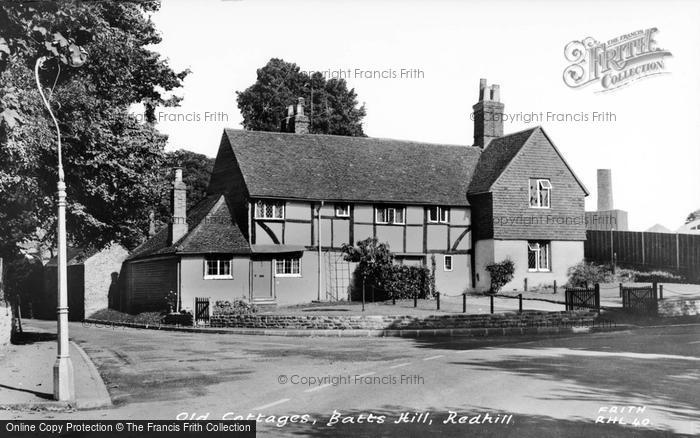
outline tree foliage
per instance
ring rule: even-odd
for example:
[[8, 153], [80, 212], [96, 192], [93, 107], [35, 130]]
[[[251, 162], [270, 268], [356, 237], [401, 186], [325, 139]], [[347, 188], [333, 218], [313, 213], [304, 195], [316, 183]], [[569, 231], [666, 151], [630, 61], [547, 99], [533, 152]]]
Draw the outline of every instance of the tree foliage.
[[495, 294], [502, 290], [500, 289], [513, 279], [513, 275], [515, 271], [515, 266], [513, 261], [509, 259], [505, 259], [500, 262], [490, 264], [486, 266], [486, 270], [490, 273], [490, 293]]
[[[0, 221], [0, 254], [13, 255], [18, 242], [34, 238], [38, 228], [48, 232], [40, 238], [48, 242], [54, 242], [56, 199], [57, 164], [55, 131], [48, 114], [41, 103], [34, 79], [34, 64], [41, 55], [49, 57], [40, 73], [41, 83], [61, 128], [67, 189], [67, 227], [70, 245], [99, 247], [113, 240], [130, 247], [140, 242], [148, 228], [147, 209], [160, 202], [159, 174], [166, 138], [153, 127], [155, 108], [160, 105], [177, 105], [179, 98], [169, 97], [170, 91], [180, 86], [188, 71], [176, 72], [148, 46], [159, 42], [160, 38], [148, 14], [158, 9], [160, 2], [87, 2], [67, 0], [59, 2], [1, 2], [0, 7]], [[129, 106], [137, 103], [145, 104], [147, 122], [141, 123], [128, 113]], [[83, 61], [87, 53], [87, 61], [79, 68], [70, 67]]]
[[362, 298], [362, 283], [365, 283], [365, 296], [366, 300], [382, 301], [394, 298], [399, 299], [406, 299], [415, 297], [426, 298], [430, 290], [431, 275], [429, 270], [423, 266], [406, 266], [394, 264], [394, 257], [386, 243], [381, 243], [373, 236], [357, 243], [356, 247], [346, 244], [340, 249], [344, 254], [344, 260], [358, 264], [354, 273], [355, 283], [351, 296], [354, 301]]
[[188, 208], [192, 207], [205, 197], [215, 160], [205, 155], [182, 149], [171, 152], [165, 152], [164, 161], [159, 176], [160, 180], [158, 184], [161, 190], [160, 195], [160, 203], [156, 212], [156, 220], [165, 223], [172, 214], [171, 207], [171, 192], [173, 177], [173, 169], [179, 167], [183, 169], [183, 180], [187, 186], [187, 204]]
[[358, 107], [357, 96], [353, 88], [348, 90], [345, 79], [327, 79], [320, 73], [308, 74], [302, 71], [296, 64], [287, 62], [281, 59], [273, 58], [263, 67], [257, 70], [257, 79], [255, 83], [242, 92], [237, 92], [238, 106], [243, 117], [243, 125], [247, 130], [262, 131], [279, 131], [283, 119], [287, 113], [287, 107], [297, 102], [298, 97], [304, 97], [306, 104], [305, 114], [310, 118], [309, 132], [315, 134], [326, 134], [350, 136], [363, 136], [362, 121], [366, 114], [364, 104]]

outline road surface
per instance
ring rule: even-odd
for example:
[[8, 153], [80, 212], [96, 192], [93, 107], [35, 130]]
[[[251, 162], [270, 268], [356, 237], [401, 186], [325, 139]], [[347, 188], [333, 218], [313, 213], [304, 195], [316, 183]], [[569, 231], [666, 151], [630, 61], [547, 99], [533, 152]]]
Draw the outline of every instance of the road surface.
[[[206, 417], [210, 420], [260, 414], [259, 434], [263, 436], [425, 436], [432, 433], [447, 436], [533, 436], [667, 436], [700, 434], [700, 324], [642, 328], [628, 331], [555, 337], [481, 338], [310, 338], [182, 333], [122, 328], [107, 328], [71, 323], [70, 336], [92, 357], [104, 379], [116, 406], [111, 409], [62, 413], [0, 411], [0, 418], [162, 419]], [[32, 327], [55, 331], [55, 322], [28, 321]], [[290, 424], [293, 418], [307, 423]], [[395, 422], [401, 418], [414, 423]], [[375, 422], [366, 421], [371, 413]]]

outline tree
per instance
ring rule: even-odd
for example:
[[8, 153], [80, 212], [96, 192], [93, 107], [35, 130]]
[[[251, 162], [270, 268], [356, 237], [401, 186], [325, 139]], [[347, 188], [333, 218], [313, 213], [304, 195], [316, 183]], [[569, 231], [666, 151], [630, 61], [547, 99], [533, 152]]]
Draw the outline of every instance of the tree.
[[[33, 69], [36, 58], [46, 55], [51, 57], [40, 74], [42, 84], [48, 88], [46, 93], [61, 128], [68, 197], [67, 218], [70, 245], [82, 247], [100, 247], [114, 240], [130, 248], [141, 242], [148, 227], [148, 209], [160, 202], [160, 188], [157, 184], [166, 138], [153, 127], [155, 107], [177, 105], [179, 98], [166, 96], [172, 90], [178, 88], [188, 71], [175, 72], [154, 52], [146, 48], [161, 41], [148, 15], [160, 7], [157, 1], [131, 2], [87, 2], [68, 0], [59, 2], [3, 2], [0, 7], [0, 167], [0, 255], [10, 256], [17, 253], [17, 243], [40, 236], [39, 229], [47, 232], [40, 238], [51, 246], [55, 238], [56, 144], [55, 133], [35, 87]], [[142, 123], [128, 113], [129, 105], [143, 103], [146, 109], [146, 122]], [[88, 61], [79, 69], [71, 69], [62, 62], [86, 53]]]
[[699, 218], [700, 218], [700, 209], [699, 209], [690, 213], [687, 217], [685, 221], [685, 224], [687, 224]]
[[162, 223], [167, 222], [168, 218], [172, 215], [171, 206], [171, 192], [173, 177], [172, 169], [180, 166], [183, 170], [183, 180], [187, 186], [187, 205], [189, 209], [207, 196], [206, 192], [214, 165], [214, 159], [201, 154], [182, 149], [165, 153], [163, 165], [159, 176], [160, 180], [159, 184], [160, 190], [160, 203], [157, 210], [158, 215], [157, 219]]
[[288, 106], [297, 102], [298, 97], [304, 97], [306, 104], [305, 114], [310, 118], [309, 132], [315, 134], [326, 134], [350, 136], [363, 136], [362, 121], [366, 114], [364, 104], [358, 108], [357, 96], [354, 89], [348, 89], [344, 79], [326, 79], [322, 74], [317, 72], [311, 75], [301, 71], [297, 64], [286, 62], [281, 59], [273, 58], [263, 67], [257, 70], [257, 81], [245, 90], [237, 93], [237, 103], [243, 117], [243, 125], [247, 130], [262, 131], [279, 131], [283, 119], [286, 115]]

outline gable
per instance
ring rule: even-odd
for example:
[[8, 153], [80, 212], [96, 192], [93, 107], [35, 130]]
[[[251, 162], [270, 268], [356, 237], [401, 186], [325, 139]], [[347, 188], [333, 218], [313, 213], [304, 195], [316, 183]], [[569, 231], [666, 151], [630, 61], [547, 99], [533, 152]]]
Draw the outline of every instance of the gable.
[[492, 190], [505, 187], [512, 187], [512, 183], [507, 176], [510, 173], [518, 173], [522, 179], [522, 172], [527, 172], [530, 178], [556, 178], [557, 182], [565, 184], [567, 189], [573, 190], [577, 188], [583, 192], [583, 196], [587, 196], [589, 192], [573, 171], [549, 137], [540, 126], [530, 131], [526, 140], [517, 150], [507, 164], [503, 168], [498, 176], [491, 185]]

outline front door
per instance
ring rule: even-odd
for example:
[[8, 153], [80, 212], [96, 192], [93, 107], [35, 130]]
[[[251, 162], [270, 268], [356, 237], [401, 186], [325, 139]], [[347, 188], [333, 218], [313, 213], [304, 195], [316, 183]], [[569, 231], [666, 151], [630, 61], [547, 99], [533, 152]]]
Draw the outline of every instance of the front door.
[[252, 296], [254, 300], [268, 300], [273, 299], [272, 282], [272, 260], [252, 260]]

